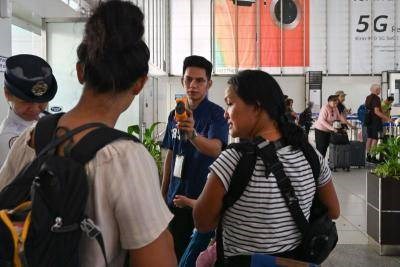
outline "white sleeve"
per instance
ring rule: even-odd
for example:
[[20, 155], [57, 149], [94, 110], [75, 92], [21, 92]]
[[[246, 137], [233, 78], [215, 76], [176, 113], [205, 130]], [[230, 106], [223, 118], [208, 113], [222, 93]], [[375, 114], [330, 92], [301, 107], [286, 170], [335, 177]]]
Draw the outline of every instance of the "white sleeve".
[[242, 155], [234, 149], [225, 149], [220, 155], [213, 163], [209, 168], [209, 169], [217, 175], [222, 182], [224, 186], [226, 191], [228, 191], [231, 179], [234, 171]]
[[319, 158], [320, 164], [320, 174], [317, 187], [322, 187], [328, 183], [332, 178], [332, 174], [330, 168], [329, 168], [327, 160], [314, 148]]
[[36, 156], [34, 149], [28, 145], [31, 137], [31, 131], [33, 130], [34, 126], [27, 128], [15, 141], [12, 146], [5, 161], [0, 170], [0, 190], [1, 190], [12, 181], [25, 165], [32, 161]]
[[158, 238], [163, 231], [167, 228], [169, 223], [173, 217], [166, 205], [161, 193], [158, 171], [154, 160], [143, 145], [125, 140], [120, 140], [115, 143], [116, 150], [123, 152], [116, 155], [111, 161], [103, 165], [101, 175], [107, 177], [109, 182], [109, 191], [107, 194], [114, 209], [114, 215], [118, 225], [121, 243], [124, 249], [137, 249], [145, 246]]

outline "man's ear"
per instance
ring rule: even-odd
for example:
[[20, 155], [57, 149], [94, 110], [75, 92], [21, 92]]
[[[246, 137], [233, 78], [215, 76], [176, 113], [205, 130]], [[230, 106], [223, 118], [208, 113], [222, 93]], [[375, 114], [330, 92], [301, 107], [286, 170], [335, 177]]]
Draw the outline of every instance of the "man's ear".
[[184, 89], [184, 79], [185, 78], [181, 77], [181, 84]]
[[76, 65], [77, 77], [80, 84], [83, 84], [85, 82], [84, 79], [84, 66], [83, 64], [78, 62], [77, 64], [76, 62]]
[[213, 82], [211, 79], [208, 81], [208, 89], [212, 86]]
[[13, 96], [10, 92], [5, 86], [4, 88], [4, 94], [7, 101], [11, 101], [13, 100]]
[[142, 76], [138, 78], [138, 79], [133, 86], [133, 93], [134, 95], [138, 95], [140, 93], [148, 79], [148, 76]]

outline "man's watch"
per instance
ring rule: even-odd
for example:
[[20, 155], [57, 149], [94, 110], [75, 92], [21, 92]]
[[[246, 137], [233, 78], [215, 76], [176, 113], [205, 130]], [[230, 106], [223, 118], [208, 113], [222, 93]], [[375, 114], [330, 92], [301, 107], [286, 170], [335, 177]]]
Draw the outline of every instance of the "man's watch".
[[189, 140], [194, 140], [198, 135], [198, 134], [195, 129], [192, 131], [192, 134], [189, 138]]

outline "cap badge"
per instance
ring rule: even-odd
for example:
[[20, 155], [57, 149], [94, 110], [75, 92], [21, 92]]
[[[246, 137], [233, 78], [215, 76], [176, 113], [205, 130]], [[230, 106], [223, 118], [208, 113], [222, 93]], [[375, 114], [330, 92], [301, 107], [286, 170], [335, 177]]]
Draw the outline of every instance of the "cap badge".
[[44, 95], [47, 91], [48, 90], [48, 86], [45, 82], [41, 81], [39, 81], [32, 87], [31, 92], [36, 96], [40, 96]]

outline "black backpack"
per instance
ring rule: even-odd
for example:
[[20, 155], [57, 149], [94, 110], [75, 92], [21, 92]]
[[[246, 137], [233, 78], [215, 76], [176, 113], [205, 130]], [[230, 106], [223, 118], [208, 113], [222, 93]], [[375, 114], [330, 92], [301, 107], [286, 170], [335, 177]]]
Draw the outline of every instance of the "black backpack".
[[[107, 263], [103, 240], [100, 230], [90, 219], [85, 216], [85, 211], [88, 194], [88, 185], [87, 176], [84, 165], [95, 156], [97, 151], [113, 141], [120, 138], [128, 139], [138, 143], [138, 140], [132, 136], [99, 123], [89, 123], [69, 131], [60, 137], [55, 136], [58, 121], [62, 114], [44, 116], [40, 119], [35, 129], [35, 149], [37, 156], [31, 163], [27, 164], [12, 182], [0, 192], [0, 236], [0, 266], [15, 267], [23, 266], [36, 267], [73, 267], [80, 266], [78, 247], [83, 232], [90, 238], [97, 240]], [[63, 156], [56, 155], [56, 149], [60, 144], [70, 139], [76, 134], [88, 128], [96, 128], [87, 134]], [[18, 221], [22, 229], [21, 233], [18, 233]]]
[[[223, 233], [222, 220], [224, 212], [234, 204], [241, 196], [250, 180], [254, 170], [258, 156], [260, 156], [266, 167], [266, 176], [267, 178], [270, 171], [276, 176], [278, 186], [293, 218], [302, 234], [302, 242], [299, 249], [301, 251], [299, 256], [293, 259], [318, 264], [323, 262], [334, 248], [338, 240], [336, 225], [327, 215], [327, 209], [318, 197], [318, 193], [316, 191], [310, 213], [309, 222], [305, 217], [301, 209], [293, 188], [284, 171], [283, 166], [280, 162], [276, 154], [276, 150], [286, 145], [283, 140], [268, 143], [263, 139], [258, 137], [252, 142], [248, 141], [230, 144], [227, 148], [234, 149], [242, 154], [242, 156], [237, 165], [233, 173], [228, 191], [224, 196], [222, 209], [217, 231], [217, 261], [215, 266], [224, 266], [224, 254], [222, 234]], [[316, 185], [320, 174], [320, 165], [318, 156], [313, 147], [306, 141], [301, 149], [304, 155], [311, 166]]]

